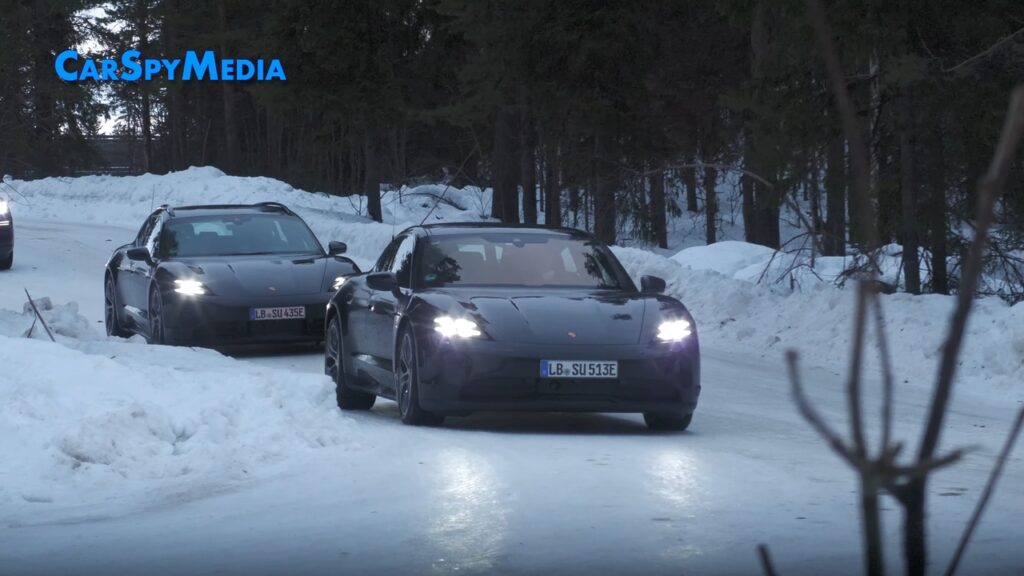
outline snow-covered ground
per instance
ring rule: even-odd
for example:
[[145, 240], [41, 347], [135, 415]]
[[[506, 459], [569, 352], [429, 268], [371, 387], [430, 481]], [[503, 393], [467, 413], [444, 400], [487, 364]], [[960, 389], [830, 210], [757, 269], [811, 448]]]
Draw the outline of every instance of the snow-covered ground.
[[[615, 249], [633, 275], [657, 273], [692, 310], [702, 333], [704, 390], [692, 430], [682, 434], [650, 434], [636, 415], [481, 415], [451, 420], [442, 430], [400, 426], [393, 403], [383, 402], [369, 414], [343, 414], [336, 409], [319, 352], [302, 349], [227, 355], [208, 350], [146, 346], [137, 339], [107, 339], [102, 335], [102, 266], [113, 247], [129, 240], [153, 204], [283, 201], [304, 216], [322, 240], [345, 240], [360, 263], [370, 263], [394, 230], [420, 221], [445, 187], [421, 187], [385, 197], [386, 225], [367, 222], [354, 199], [308, 194], [271, 179], [226, 177], [210, 167], [160, 177], [55, 179], [14, 183], [18, 241], [14, 270], [0, 274], [0, 498], [0, 573], [402, 573], [757, 573], [755, 545], [767, 542], [785, 574], [856, 573], [860, 564], [854, 478], [798, 417], [789, 399], [781, 352], [790, 347], [801, 349], [808, 387], [826, 415], [840, 423], [852, 292], [808, 278], [799, 285], [755, 283], [775, 254], [740, 242], [685, 250], [670, 259], [636, 248]], [[978, 446], [964, 461], [932, 482], [930, 534], [936, 572], [942, 567], [983, 485], [988, 466], [1024, 396], [1024, 308], [984, 299], [973, 321], [944, 444]], [[895, 295], [883, 298], [900, 380], [897, 433], [912, 439], [917, 432], [952, 299]], [[1024, 567], [1015, 530], [1024, 504], [1024, 469], [1015, 455], [966, 559], [963, 573], [1004, 573]], [[486, 191], [451, 189], [427, 220], [479, 219], [489, 211]], [[40, 302], [59, 343], [51, 344], [38, 326], [24, 339], [33, 317], [23, 312], [26, 287]], [[898, 565], [896, 506], [887, 503], [888, 562]]]

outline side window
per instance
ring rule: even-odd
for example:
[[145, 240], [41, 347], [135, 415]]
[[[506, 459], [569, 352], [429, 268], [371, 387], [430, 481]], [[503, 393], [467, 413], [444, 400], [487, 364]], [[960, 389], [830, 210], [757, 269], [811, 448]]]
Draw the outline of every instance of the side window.
[[406, 236], [401, 242], [398, 247], [389, 270], [394, 272], [397, 277], [399, 286], [405, 288], [410, 288], [411, 284], [413, 264], [413, 257], [416, 240], [414, 236]]
[[381, 272], [390, 270], [391, 264], [398, 246], [403, 238], [400, 237], [395, 239], [385, 248], [374, 267], [374, 272]]
[[160, 235], [163, 228], [163, 221], [159, 218], [157, 218], [154, 223], [147, 238], [146, 237], [145, 245], [153, 256], [159, 259], [164, 256], [161, 252]]
[[154, 213], [149, 216], [142, 226], [135, 240], [134, 245], [137, 247], [147, 246], [147, 242], [151, 236], [154, 227], [159, 217], [159, 213]]

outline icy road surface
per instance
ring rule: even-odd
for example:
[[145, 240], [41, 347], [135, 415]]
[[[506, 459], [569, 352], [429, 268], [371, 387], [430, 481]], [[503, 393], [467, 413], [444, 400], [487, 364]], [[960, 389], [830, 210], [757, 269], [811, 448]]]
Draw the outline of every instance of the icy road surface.
[[[747, 355], [704, 349], [703, 396], [691, 430], [681, 434], [651, 434], [638, 416], [485, 414], [452, 419], [440, 430], [401, 426], [393, 403], [381, 401], [371, 413], [343, 415], [328, 410], [318, 424], [351, 434], [350, 442], [301, 452], [239, 478], [177, 488], [165, 481], [144, 485], [126, 483], [123, 496], [102, 499], [87, 490], [58, 498], [21, 492], [13, 505], [0, 507], [0, 574], [144, 573], [149, 574], [606, 574], [759, 574], [754, 546], [768, 543], [781, 574], [860, 573], [857, 501], [853, 475], [805, 425], [791, 405], [781, 350], [752, 350]], [[0, 275], [0, 308], [21, 310], [24, 288], [59, 303], [78, 301], [80, 313], [102, 330], [102, 267], [112, 248], [133, 236], [135, 229], [19, 219], [15, 269]], [[929, 530], [934, 574], [942, 570], [983, 485], [992, 457], [1002, 443], [1016, 405], [966, 392], [958, 393], [944, 438], [946, 446], [976, 445], [978, 450], [931, 482]], [[1024, 469], [1015, 455], [961, 568], [964, 574], [1020, 573], [1024, 568], [1019, 522], [1024, 494]], [[279, 379], [318, 378], [321, 356], [305, 349], [238, 354], [234, 359], [193, 351], [143, 348], [155, 364], [179, 362], [198, 380], [204, 367], [241, 366]], [[843, 411], [843, 379], [836, 373], [807, 367], [803, 376], [812, 395], [829, 418], [840, 419]], [[900, 389], [898, 432], [907, 438], [927, 405], [921, 390]], [[0, 495], [27, 455], [1, 441]], [[887, 500], [888, 562], [897, 570], [899, 517], [894, 503]]]

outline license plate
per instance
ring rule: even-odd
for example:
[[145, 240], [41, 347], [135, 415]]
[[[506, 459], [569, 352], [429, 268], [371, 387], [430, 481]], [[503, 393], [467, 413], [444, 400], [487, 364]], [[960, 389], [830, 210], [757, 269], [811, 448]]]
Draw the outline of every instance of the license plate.
[[618, 378], [618, 362], [614, 361], [542, 360], [540, 364], [541, 378]]
[[306, 316], [306, 310], [304, 306], [294, 306], [292, 307], [284, 307], [250, 308], [249, 319], [252, 321], [275, 320], [304, 319]]

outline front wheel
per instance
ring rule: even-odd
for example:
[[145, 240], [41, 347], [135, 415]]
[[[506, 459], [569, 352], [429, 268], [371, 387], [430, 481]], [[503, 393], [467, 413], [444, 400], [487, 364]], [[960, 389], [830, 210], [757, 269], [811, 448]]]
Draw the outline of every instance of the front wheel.
[[148, 342], [151, 344], [165, 344], [164, 318], [162, 306], [162, 298], [158, 288], [154, 285], [150, 291], [148, 315], [149, 321], [149, 335]]
[[13, 250], [5, 257], [0, 259], [0, 270], [9, 270], [13, 265], [13, 260], [14, 254]]
[[344, 369], [343, 356], [343, 346], [341, 324], [337, 316], [333, 316], [328, 326], [327, 343], [325, 351], [325, 373], [334, 381], [336, 388], [336, 397], [339, 408], [343, 410], [368, 410], [373, 407], [377, 395], [352, 389], [347, 384], [347, 376]]
[[644, 413], [644, 420], [649, 429], [659, 431], [685, 431], [691, 423], [693, 415], [692, 413], [683, 415], [679, 414], [651, 413]]
[[407, 327], [401, 331], [398, 349], [394, 363], [396, 394], [402, 422], [406, 424], [420, 426], [436, 426], [442, 424], [445, 417], [425, 410], [419, 404], [418, 358], [416, 352], [416, 344], [411, 330]]
[[113, 278], [108, 275], [105, 281], [104, 293], [105, 325], [107, 336], [128, 337], [130, 334], [120, 326], [118, 315], [118, 308], [116, 296], [116, 289]]

